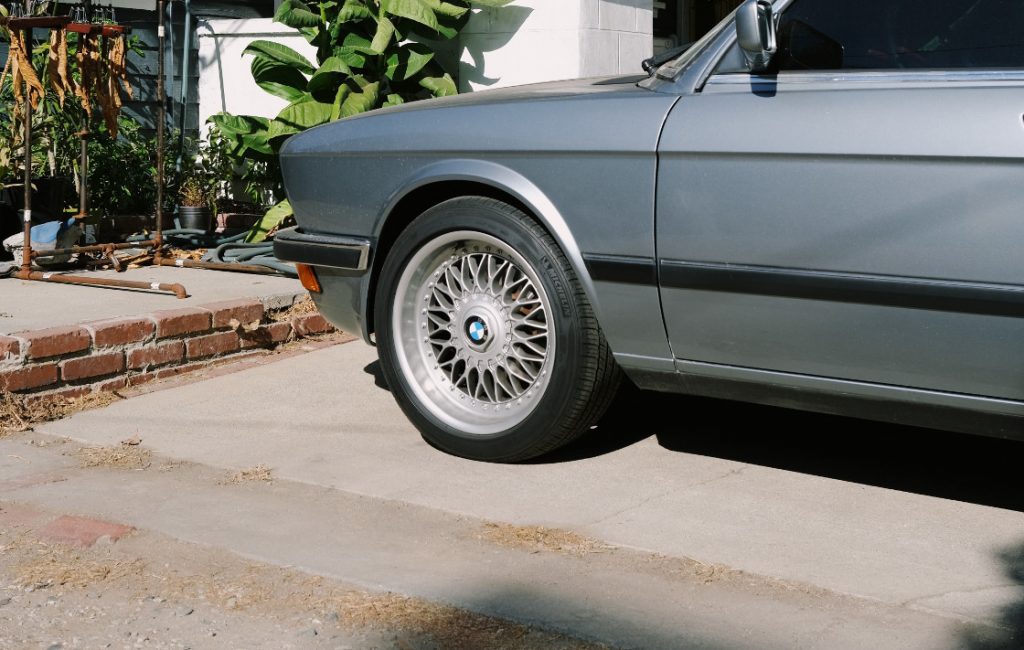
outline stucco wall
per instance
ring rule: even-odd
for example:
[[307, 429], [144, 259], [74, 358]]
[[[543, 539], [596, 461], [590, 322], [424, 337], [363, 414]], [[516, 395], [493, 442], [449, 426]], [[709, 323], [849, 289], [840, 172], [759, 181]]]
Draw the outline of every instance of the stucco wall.
[[461, 36], [460, 89], [466, 91], [544, 81], [607, 74], [641, 72], [640, 62], [652, 54], [653, 0], [517, 0], [514, 4], [498, 9], [482, 9], [472, 18]]
[[316, 50], [294, 30], [267, 19], [243, 20], [205, 20], [199, 22], [197, 30], [199, 45], [199, 121], [202, 126], [211, 115], [224, 111], [232, 113], [273, 117], [287, 106], [287, 102], [267, 93], [256, 85], [250, 72], [251, 57], [243, 57], [242, 53], [251, 41], [261, 39], [282, 43], [302, 53], [315, 63]]

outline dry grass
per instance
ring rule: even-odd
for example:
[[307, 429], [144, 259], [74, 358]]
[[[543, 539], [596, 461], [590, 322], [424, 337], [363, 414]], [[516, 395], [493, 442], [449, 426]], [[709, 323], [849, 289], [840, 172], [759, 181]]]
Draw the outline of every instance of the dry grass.
[[18, 566], [17, 583], [23, 587], [41, 588], [57, 586], [73, 588], [83, 588], [104, 581], [111, 581], [140, 574], [144, 566], [142, 560], [117, 560], [113, 559], [101, 560], [88, 559], [67, 547], [39, 544], [39, 548]]
[[270, 482], [273, 480], [272, 475], [272, 470], [263, 464], [259, 464], [253, 467], [235, 472], [220, 483], [228, 485], [240, 484], [247, 482]]
[[392, 630], [405, 636], [427, 637], [438, 647], [454, 650], [544, 648], [571, 650], [604, 647], [585, 643], [507, 620], [474, 613], [451, 606], [393, 593], [373, 593], [336, 587], [323, 578], [307, 576], [292, 570], [252, 565], [240, 572], [231, 568], [209, 574], [159, 576], [163, 584], [162, 594], [170, 600], [204, 600], [226, 610], [244, 610], [255, 614], [273, 616], [317, 613], [318, 617], [336, 613], [338, 624], [350, 629]]
[[0, 395], [0, 436], [30, 429], [34, 424], [62, 419], [74, 413], [106, 406], [121, 399], [119, 395], [109, 392], [91, 394], [76, 398], [56, 397], [34, 397], [7, 393]]
[[308, 295], [293, 303], [289, 308], [269, 313], [269, 317], [274, 321], [285, 321], [289, 320], [293, 317], [313, 313], [318, 313], [318, 309], [312, 299]]
[[151, 467], [151, 451], [138, 445], [125, 442], [116, 447], [86, 447], [79, 450], [78, 456], [83, 468], [105, 467], [138, 470]]
[[535, 552], [553, 552], [580, 556], [597, 552], [607, 552], [615, 547], [567, 530], [534, 526], [518, 526], [510, 524], [489, 522], [484, 525], [478, 537], [486, 541], [502, 546]]

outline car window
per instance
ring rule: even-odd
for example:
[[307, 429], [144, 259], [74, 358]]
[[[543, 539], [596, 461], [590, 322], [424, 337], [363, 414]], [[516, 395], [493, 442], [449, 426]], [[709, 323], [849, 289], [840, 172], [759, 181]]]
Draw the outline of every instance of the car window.
[[[1024, 3], [1020, 0], [859, 0], [855, 2], [837, 2], [833, 0], [795, 0], [785, 11], [779, 23], [779, 51], [775, 59], [776, 70], [868, 70], [907, 69], [1024, 68]], [[727, 55], [719, 67], [719, 72], [739, 72], [736, 58]]]

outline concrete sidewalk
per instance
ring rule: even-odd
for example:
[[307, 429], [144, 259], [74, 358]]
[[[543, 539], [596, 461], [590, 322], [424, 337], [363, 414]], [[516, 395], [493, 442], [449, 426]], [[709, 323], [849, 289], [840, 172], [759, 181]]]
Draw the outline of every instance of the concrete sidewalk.
[[290, 303], [294, 298], [305, 293], [297, 279], [278, 276], [166, 267], [146, 267], [118, 273], [114, 271], [68, 272], [77, 275], [161, 283], [179, 283], [186, 287], [190, 296], [182, 301], [167, 293], [24, 281], [12, 278], [0, 278], [0, 335], [49, 328], [89, 321], [142, 314], [159, 310], [174, 309], [239, 298], [258, 298]]
[[[92, 393], [113, 391], [240, 357], [262, 354], [292, 339], [335, 332], [333, 326], [318, 314], [298, 281], [282, 277], [207, 270], [150, 267], [127, 271], [117, 277], [156, 283], [184, 283], [190, 294], [186, 300], [158, 292], [0, 279], [0, 391], [26, 395], [28, 400], [73, 398]], [[109, 278], [113, 272], [97, 272], [92, 275]]]
[[[1024, 557], [1024, 514], [1005, 460], [1020, 450], [996, 441], [754, 407], [750, 419], [735, 417], [745, 409], [709, 401], [643, 396], [617, 408], [599, 429], [603, 434], [541, 464], [510, 466], [480, 464], [447, 456], [425, 445], [380, 384], [374, 349], [354, 342], [187, 386], [149, 394], [41, 427], [46, 433], [92, 444], [111, 445], [134, 435], [157, 454], [214, 468], [239, 469], [264, 463], [287, 485], [302, 485], [327, 499], [372, 498], [392, 514], [382, 521], [382, 535], [408, 512], [557, 527], [654, 557], [684, 558], [749, 574], [753, 581], [774, 580], [883, 607], [877, 623], [886, 629], [904, 616], [910, 638], [862, 632], [837, 646], [835, 629], [849, 629], [860, 615], [813, 618], [818, 640], [803, 638], [798, 647], [965, 647], [950, 627], [965, 621], [1020, 635], [1022, 622], [1013, 616], [1024, 600], [1018, 569]], [[232, 535], [210, 537], [207, 528], [228, 524], [189, 522], [189, 506], [167, 504], [170, 519], [148, 509], [143, 524], [166, 533], [227, 547], [271, 561], [339, 571], [345, 579], [370, 580], [388, 561], [386, 552], [368, 571], [336, 564], [337, 552], [360, 538], [310, 528], [322, 517], [304, 505], [274, 525], [284, 539], [323, 535], [300, 550], [261, 543], [261, 531], [241, 525]], [[924, 462], [960, 463], [973, 481], [991, 482], [992, 491], [958, 488], [955, 470], [942, 482], [921, 478], [910, 490], [885, 487], [900, 482], [900, 475], [875, 477], [869, 467], [847, 468], [840, 457], [852, 454], [856, 463], [890, 465], [887, 452], [902, 462], [899, 437], [952, 448], [912, 453]], [[807, 460], [798, 447], [786, 448], [787, 429], [805, 428], [839, 457], [832, 464], [823, 454], [813, 472], [785, 469], [786, 458]], [[747, 619], [729, 607], [751, 636], [746, 644], [718, 629], [713, 647], [758, 647], [756, 627], [802, 625], [794, 611]], [[435, 571], [402, 562], [378, 576], [382, 585], [416, 594], [430, 589]], [[59, 497], [115, 521], [119, 512], [142, 518], [144, 512], [75, 492]], [[759, 429], [781, 441], [759, 462], [747, 459]], [[708, 435], [730, 438], [752, 427], [747, 449], [715, 447]], [[672, 621], [659, 622], [657, 646], [669, 647], [663, 635]], [[903, 467], [904, 477], [922, 477], [922, 467]], [[550, 620], [564, 624], [566, 612], [550, 608]], [[556, 602], [560, 588], [551, 587], [544, 602]], [[699, 624], [702, 610], [698, 607], [689, 624]], [[775, 636], [769, 646], [786, 647]], [[623, 601], [640, 597], [626, 592]]]

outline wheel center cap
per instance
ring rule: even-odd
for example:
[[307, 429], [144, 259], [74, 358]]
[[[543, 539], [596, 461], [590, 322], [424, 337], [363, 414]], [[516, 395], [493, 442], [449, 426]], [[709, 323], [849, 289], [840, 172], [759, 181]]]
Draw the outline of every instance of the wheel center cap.
[[486, 344], [490, 337], [490, 331], [485, 321], [480, 316], [472, 316], [465, 321], [465, 332], [470, 342], [476, 346], [482, 346]]

